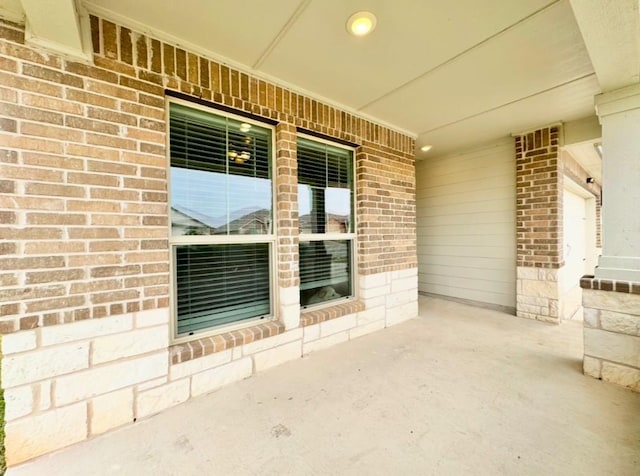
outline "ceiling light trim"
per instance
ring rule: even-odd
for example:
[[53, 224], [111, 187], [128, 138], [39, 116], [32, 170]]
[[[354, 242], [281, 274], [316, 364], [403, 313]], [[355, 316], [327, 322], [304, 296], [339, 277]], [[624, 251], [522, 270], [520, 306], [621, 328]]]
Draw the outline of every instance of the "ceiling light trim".
[[363, 37], [369, 35], [375, 30], [377, 23], [377, 18], [372, 12], [366, 11], [358, 11], [350, 16], [346, 24], [347, 31], [352, 35], [358, 37]]
[[85, 6], [88, 13], [113, 22], [119, 25], [129, 28], [133, 31], [187, 50], [192, 53], [196, 54], [230, 67], [259, 79], [265, 80], [297, 94], [300, 94], [325, 104], [373, 123], [416, 139], [419, 135], [415, 132], [393, 124], [349, 106], [340, 103], [286, 81], [280, 78], [275, 77], [244, 64], [229, 59], [212, 51], [181, 39], [162, 30], [156, 29], [108, 9], [86, 1]]

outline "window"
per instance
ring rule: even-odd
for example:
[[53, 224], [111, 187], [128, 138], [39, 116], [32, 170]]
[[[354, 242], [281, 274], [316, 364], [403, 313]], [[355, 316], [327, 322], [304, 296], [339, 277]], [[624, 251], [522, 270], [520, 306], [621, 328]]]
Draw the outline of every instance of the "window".
[[353, 260], [355, 229], [353, 214], [354, 191], [353, 182], [353, 150], [303, 138], [299, 138], [297, 144], [300, 243], [299, 247], [300, 295], [301, 306], [305, 307], [336, 300], [349, 298], [354, 295], [353, 282]]
[[255, 124], [177, 103], [171, 102], [169, 108], [171, 239], [173, 286], [173, 307], [176, 318], [176, 336], [181, 337], [222, 325], [263, 318], [272, 314], [271, 284], [273, 245], [271, 157], [272, 130]]

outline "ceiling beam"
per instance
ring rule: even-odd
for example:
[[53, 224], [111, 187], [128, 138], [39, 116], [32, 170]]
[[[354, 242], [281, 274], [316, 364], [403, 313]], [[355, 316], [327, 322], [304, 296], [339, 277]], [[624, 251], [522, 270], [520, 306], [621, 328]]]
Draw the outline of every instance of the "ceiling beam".
[[62, 55], [76, 59], [89, 60], [91, 56], [88, 50], [87, 32], [83, 26], [75, 0], [48, 0], [44, 2], [40, 0], [21, 0], [26, 19], [26, 38], [28, 42]]
[[639, 0], [570, 0], [571, 5], [601, 88], [603, 92], [615, 90], [636, 83], [640, 82], [640, 23]]

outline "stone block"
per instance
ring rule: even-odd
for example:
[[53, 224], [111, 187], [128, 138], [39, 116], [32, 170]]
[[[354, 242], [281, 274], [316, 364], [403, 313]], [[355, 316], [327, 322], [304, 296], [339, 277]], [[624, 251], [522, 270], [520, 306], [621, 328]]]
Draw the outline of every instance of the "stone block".
[[320, 323], [320, 336], [324, 337], [353, 328], [357, 325], [356, 318], [357, 314], [354, 313], [337, 318], [326, 321]]
[[168, 368], [168, 353], [165, 351], [139, 358], [103, 365], [56, 379], [55, 404], [59, 406], [82, 400], [147, 381], [156, 379], [167, 374]]
[[382, 296], [387, 296], [391, 291], [391, 286], [389, 285], [378, 287], [361, 289], [359, 295], [360, 298], [366, 301], [371, 298], [376, 298]]
[[418, 275], [418, 271], [417, 267], [413, 267], [415, 268], [409, 268], [401, 270], [396, 270], [391, 272], [390, 274], [390, 278], [392, 281], [396, 279], [400, 279], [412, 277], [416, 277], [416, 279]]
[[55, 409], [7, 423], [5, 427], [5, 452], [7, 465], [11, 466], [84, 440], [87, 434], [87, 406], [85, 402]]
[[602, 329], [614, 332], [636, 336], [640, 336], [640, 315], [636, 316], [608, 310], [602, 310], [600, 313], [600, 321]]
[[368, 289], [384, 287], [388, 284], [388, 280], [389, 278], [388, 273], [376, 273], [378, 274], [366, 275], [361, 275], [359, 278], [359, 286], [361, 290], [368, 290]]
[[36, 334], [36, 330], [26, 330], [8, 334], [2, 335], [2, 355], [7, 356], [11, 354], [23, 352], [35, 349], [37, 345]]
[[170, 321], [170, 313], [169, 309], [165, 308], [161, 308], [159, 309], [155, 309], [143, 311], [135, 313], [135, 324], [137, 328], [143, 327], [147, 327], [158, 326], [167, 324], [168, 325]]
[[414, 318], [418, 316], [418, 301], [413, 301], [387, 310], [386, 317], [386, 326], [388, 327], [408, 320]]
[[417, 276], [412, 276], [410, 277], [399, 278], [391, 280], [391, 293], [397, 293], [403, 291], [414, 291], [417, 293], [418, 284], [417, 280]]
[[634, 391], [640, 392], [640, 369], [625, 366], [605, 361], [606, 362], [602, 362], [602, 379], [608, 382], [610, 382], [629, 388]]
[[379, 307], [386, 307], [386, 295], [380, 295], [376, 296], [366, 298], [366, 299], [360, 296], [360, 300], [362, 301], [366, 309], [374, 308]]
[[255, 371], [258, 372], [281, 364], [288, 361], [300, 358], [302, 354], [302, 343], [301, 339], [255, 354], [253, 357]]
[[282, 288], [282, 287], [278, 289], [279, 297], [279, 301], [281, 305], [300, 305], [300, 289], [296, 286], [292, 287]]
[[538, 275], [537, 280], [547, 282], [552, 282], [557, 283], [559, 280], [559, 276], [561, 271], [557, 269], [538, 268]]
[[303, 340], [304, 343], [310, 342], [320, 338], [320, 324], [316, 324], [304, 327], [304, 331]]
[[559, 297], [559, 291], [558, 286], [556, 282], [544, 281], [524, 280], [522, 283], [522, 294], [530, 296], [558, 299]]
[[23, 385], [25, 386], [15, 387], [4, 391], [5, 411], [4, 417], [6, 422], [8, 422], [30, 414], [34, 411], [35, 401], [34, 403], [35, 397], [32, 385]]
[[40, 412], [51, 408], [52, 404], [51, 392], [52, 382], [50, 381], [45, 381], [38, 384], [34, 384], [35, 394], [34, 400], [34, 404]]
[[584, 351], [585, 355], [591, 356], [637, 368], [640, 368], [640, 337], [615, 333], [598, 329], [584, 328]]
[[415, 290], [410, 290], [400, 291], [386, 296], [386, 307], [388, 310], [399, 306], [405, 304], [412, 302], [417, 302], [417, 289]]
[[104, 335], [123, 332], [133, 329], [133, 318], [131, 314], [112, 317], [108, 317], [97, 319], [92, 319], [53, 326], [48, 326], [40, 329], [41, 337], [41, 345], [46, 346], [93, 338]]
[[121, 390], [97, 397], [90, 401], [92, 411], [90, 415], [90, 435], [97, 435], [105, 432], [133, 421], [133, 388], [126, 388]]
[[190, 393], [190, 380], [187, 378], [171, 382], [166, 385], [138, 393], [136, 401], [136, 417], [141, 418], [158, 413], [166, 409], [184, 402], [189, 399]]
[[601, 378], [601, 360], [586, 356], [584, 356], [583, 363], [583, 370], [585, 375], [590, 376], [596, 378]]
[[387, 312], [385, 306], [380, 306], [373, 308], [368, 308], [364, 311], [360, 311], [357, 315], [357, 325], [360, 326], [366, 325], [376, 321], [384, 321]]
[[384, 329], [386, 325], [386, 323], [384, 319], [381, 320], [373, 321], [366, 324], [359, 325], [359, 326], [349, 331], [349, 338], [353, 339], [378, 331]]
[[92, 365], [103, 363], [143, 354], [157, 350], [166, 349], [169, 343], [169, 328], [165, 325], [152, 327], [132, 331], [120, 334], [115, 334], [94, 339], [92, 344], [91, 361]]
[[538, 280], [538, 268], [530, 267], [517, 267], [517, 279], [522, 280]]
[[583, 306], [593, 308], [604, 310], [611, 310], [622, 313], [633, 315], [640, 315], [640, 294], [633, 294], [583, 289]]
[[600, 327], [599, 320], [599, 315], [600, 311], [596, 309], [588, 308], [585, 307], [583, 313], [583, 318], [584, 326], [587, 327], [596, 328]]
[[163, 377], [162, 377], [138, 384], [135, 389], [139, 392], [164, 385], [168, 382], [168, 377], [167, 376]]
[[244, 357], [245, 356], [263, 351], [291, 342], [302, 340], [303, 332], [303, 328], [297, 328], [269, 338], [263, 339], [244, 345], [242, 348]]
[[307, 354], [328, 348], [340, 343], [345, 342], [349, 340], [349, 329], [341, 332], [330, 335], [308, 343], [304, 344], [303, 349], [303, 354]]
[[29, 352], [11, 355], [3, 358], [2, 365], [2, 385], [6, 388], [22, 385], [88, 368], [89, 364], [89, 342], [84, 342], [58, 346], [51, 348], [41, 348]]
[[199, 373], [194, 375], [191, 380], [191, 393], [192, 397], [208, 393], [228, 384], [242, 380], [251, 376], [253, 369], [252, 358], [246, 357], [241, 359], [210, 370]]
[[229, 362], [232, 360], [232, 349], [226, 349], [226, 350], [218, 352], [184, 362], [170, 365], [169, 372], [170, 380], [178, 380], [192, 375], [199, 372], [220, 366]]
[[281, 322], [285, 325], [285, 330], [290, 330], [299, 327], [300, 323], [300, 307], [299, 303], [286, 305], [282, 304], [280, 306], [280, 313], [279, 318]]

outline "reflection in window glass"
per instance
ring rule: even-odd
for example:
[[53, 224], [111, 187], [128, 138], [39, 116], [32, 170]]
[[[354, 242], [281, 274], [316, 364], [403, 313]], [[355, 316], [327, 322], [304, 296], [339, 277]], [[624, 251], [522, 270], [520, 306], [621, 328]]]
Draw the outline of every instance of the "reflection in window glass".
[[268, 129], [252, 126], [247, 130], [247, 124], [228, 118], [217, 116], [176, 104], [171, 104], [170, 135], [171, 167], [171, 215], [173, 236], [190, 235], [267, 234], [271, 232], [272, 215], [271, 211], [272, 191], [269, 162], [269, 153], [271, 134]]
[[353, 180], [352, 175], [352, 156], [350, 151], [300, 138], [298, 142], [298, 172], [299, 224], [301, 233], [344, 233], [353, 232], [352, 225]]

